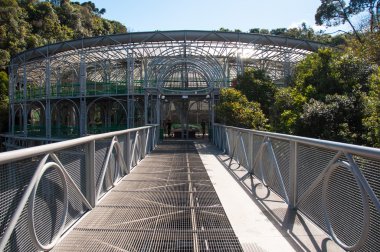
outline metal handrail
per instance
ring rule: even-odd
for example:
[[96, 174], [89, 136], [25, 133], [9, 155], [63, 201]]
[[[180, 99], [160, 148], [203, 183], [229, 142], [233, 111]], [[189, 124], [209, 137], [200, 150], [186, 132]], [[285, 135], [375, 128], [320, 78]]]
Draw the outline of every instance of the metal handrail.
[[310, 138], [292, 135], [254, 130], [234, 127], [232, 126], [228, 126], [220, 124], [215, 124], [216, 128], [221, 126], [227, 129], [233, 129], [241, 131], [239, 132], [253, 133], [259, 136], [275, 138], [281, 140], [291, 141], [299, 143], [308, 145], [312, 145], [316, 147], [331, 149], [331, 148], [342, 151], [363, 156], [370, 158], [374, 158], [376, 159], [380, 158], [380, 148], [374, 148], [338, 142], [331, 141], [327, 140]]
[[[138, 163], [148, 153], [155, 148], [158, 142], [158, 125], [152, 125], [137, 128], [89, 136], [71, 140], [23, 149], [0, 153], [0, 171], [10, 172], [30, 163], [39, 162], [31, 177], [20, 189], [22, 194], [19, 198], [16, 208], [10, 212], [10, 217], [5, 219], [1, 214], [0, 225], [3, 229], [0, 232], [0, 251], [4, 251], [13, 232], [17, 232], [16, 227], [23, 213], [29, 222], [19, 224], [24, 225], [22, 229], [28, 230], [31, 242], [36, 250], [49, 250], [54, 247], [62, 234], [75, 223], [66, 223], [66, 217], [69, 210], [68, 203], [70, 202], [68, 188], [75, 193], [75, 198], [70, 199], [74, 202], [79, 201], [89, 210], [95, 207], [105, 192], [102, 192], [106, 173], [110, 172], [114, 174], [111, 183], [111, 187], [107, 187], [107, 190], [113, 187], [121, 178], [129, 173], [132, 167]], [[60, 194], [63, 194], [62, 211], [62, 216], [59, 221], [59, 228], [48, 243], [44, 244], [40, 242], [34, 219], [35, 213], [35, 202], [40, 182], [48, 170], [55, 170], [61, 183]], [[86, 174], [85, 178], [81, 178], [78, 185], [67, 170], [59, 155], [69, 151], [74, 147], [79, 147], [83, 149], [79, 160], [84, 157], [85, 163], [78, 161], [79, 166], [74, 167], [79, 171], [85, 169]], [[0, 196], [5, 197], [1, 204], [9, 209], [13, 209], [12, 203], [9, 199], [12, 192], [17, 186], [17, 182], [8, 181], [6, 177], [0, 177], [0, 183], [4, 183]], [[108, 150], [106, 155], [99, 153], [101, 157], [101, 166], [96, 175], [96, 161], [99, 157], [96, 152], [96, 145], [98, 141], [101, 146], [105, 145]], [[27, 214], [23, 210], [29, 202]], [[75, 154], [71, 161], [77, 162]], [[52, 192], [52, 198], [59, 196]], [[119, 165], [111, 165], [111, 160]], [[31, 248], [20, 248], [20, 250], [28, 250]], [[22, 181], [26, 178], [14, 178]], [[85, 193], [79, 188], [85, 188]], [[83, 216], [84, 212], [76, 218]], [[131, 135], [136, 136], [131, 139]]]
[[152, 127], [151, 125], [142, 127], [113, 132], [104, 133], [100, 134], [87, 136], [75, 139], [54, 143], [22, 149], [16, 150], [0, 153], [0, 165], [8, 163], [35, 156], [41, 155], [46, 153], [53, 152], [72, 147], [83, 144], [89, 143], [89, 142], [126, 134], [139, 131], [145, 129]]
[[[218, 124], [214, 124], [213, 143], [226, 154], [230, 156], [229, 169], [233, 160], [246, 169], [247, 173], [242, 179], [253, 175], [263, 184], [279, 195], [291, 208], [302, 212], [331, 236], [334, 241], [345, 250], [354, 251], [361, 249], [368, 250], [377, 250], [380, 246], [380, 242], [377, 238], [377, 231], [373, 227], [380, 223], [380, 149], [330, 141], [240, 128]], [[349, 212], [343, 212], [353, 208], [357, 218], [348, 221], [355, 223], [351, 233], [342, 235], [342, 231], [348, 223], [342, 224], [341, 218], [349, 217]], [[309, 197], [313, 197], [313, 202], [323, 213], [323, 217], [312, 207], [304, 207]], [[334, 212], [334, 205], [337, 200], [347, 196], [348, 200], [339, 206], [341, 211]], [[350, 195], [354, 193], [359, 196], [353, 205]], [[337, 193], [333, 188], [344, 187], [344, 192]], [[352, 182], [347, 190], [346, 179]], [[334, 176], [338, 176], [339, 180], [333, 179]], [[342, 176], [346, 176], [345, 180]]]

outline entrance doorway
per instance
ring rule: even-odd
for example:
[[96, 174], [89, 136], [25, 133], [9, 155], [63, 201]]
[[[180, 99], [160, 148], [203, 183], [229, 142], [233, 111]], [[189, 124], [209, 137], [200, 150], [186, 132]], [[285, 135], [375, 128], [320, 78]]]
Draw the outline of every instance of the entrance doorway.
[[161, 118], [164, 129], [164, 133], [165, 139], [193, 139], [206, 138], [208, 129], [211, 121], [210, 101], [203, 96], [172, 96], [170, 97], [164, 96], [164, 99], [161, 99]]

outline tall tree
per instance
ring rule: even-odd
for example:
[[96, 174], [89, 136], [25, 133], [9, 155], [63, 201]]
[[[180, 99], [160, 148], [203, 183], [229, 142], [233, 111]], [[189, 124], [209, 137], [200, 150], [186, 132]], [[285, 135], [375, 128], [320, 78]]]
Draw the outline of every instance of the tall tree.
[[276, 86], [271, 79], [264, 70], [249, 68], [244, 73], [244, 74], [237, 77], [237, 82], [236, 89], [241, 91], [247, 98], [250, 101], [258, 102], [261, 106], [262, 109], [267, 116], [270, 114], [270, 109], [274, 102], [274, 96], [277, 90]]
[[351, 21], [351, 17], [359, 13], [358, 11], [353, 9], [343, 0], [321, 0], [321, 4], [318, 8], [315, 17], [316, 24], [320, 25], [335, 26], [342, 24], [349, 23], [355, 35], [360, 42], [363, 42], [358, 32]]
[[256, 102], [249, 102], [246, 97], [239, 91], [235, 89], [231, 88], [221, 89], [218, 105], [217, 103], [216, 109], [217, 121], [232, 126], [247, 128], [253, 129], [264, 130], [268, 129], [267, 119], [263, 112], [260, 108], [260, 104]]
[[369, 22], [370, 31], [372, 32], [379, 29], [379, 25], [380, 5], [380, 0], [351, 0], [349, 6], [352, 13], [359, 13], [364, 11], [368, 12], [369, 16]]

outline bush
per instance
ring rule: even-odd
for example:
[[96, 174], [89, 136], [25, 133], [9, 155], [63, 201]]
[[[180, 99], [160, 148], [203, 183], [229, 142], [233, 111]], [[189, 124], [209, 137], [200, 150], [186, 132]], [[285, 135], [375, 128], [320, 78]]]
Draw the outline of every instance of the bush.
[[268, 129], [267, 119], [264, 114], [260, 107], [260, 104], [256, 102], [249, 102], [245, 96], [239, 91], [232, 88], [225, 89], [221, 89], [220, 98], [219, 102], [215, 109], [218, 122], [226, 124], [226, 125], [259, 130], [264, 130]]

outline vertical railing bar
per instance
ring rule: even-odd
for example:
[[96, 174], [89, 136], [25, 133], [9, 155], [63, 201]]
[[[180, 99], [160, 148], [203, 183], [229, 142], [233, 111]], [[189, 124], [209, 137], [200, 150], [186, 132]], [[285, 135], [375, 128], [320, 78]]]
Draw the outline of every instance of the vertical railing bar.
[[131, 161], [131, 148], [132, 143], [130, 143], [130, 137], [131, 133], [130, 132], [126, 134], [126, 149], [125, 149], [127, 170], [126, 169], [126, 174], [129, 174], [130, 173], [131, 165], [130, 167]]
[[95, 149], [96, 144], [95, 140], [93, 140], [88, 143], [85, 148], [86, 151], [85, 156], [86, 154], [85, 160], [86, 164], [86, 195], [89, 202], [92, 207], [95, 207], [96, 203], [96, 187], [95, 166], [95, 153], [96, 147]]
[[250, 165], [247, 154], [243, 138], [243, 136], [241, 133], [240, 137], [240, 141], [242, 146], [245, 159], [247, 163], [246, 162], [247, 167], [246, 167], [248, 171], [250, 166]]
[[132, 153], [131, 156], [130, 164], [129, 166], [131, 170], [132, 166], [132, 165], [135, 158], [135, 151], [138, 138], [139, 133], [140, 132], [136, 131], [135, 139], [133, 143]]
[[254, 175], [254, 168], [253, 164], [254, 160], [254, 153], [255, 149], [254, 142], [254, 134], [251, 133], [251, 131], [248, 135], [248, 144], [249, 150], [248, 148], [249, 154], [249, 162], [250, 166], [249, 169], [249, 173], [250, 175]]
[[149, 138], [150, 130], [148, 127], [146, 135], [145, 138], [146, 136], [145, 143], [145, 149], [144, 158], [145, 156], [148, 152], [147, 148], [148, 150], [148, 144]]
[[224, 150], [226, 154], [228, 154], [229, 156], [230, 152], [230, 142], [228, 134], [228, 130], [227, 128], [223, 128], [225, 129], [226, 143], [226, 149]]
[[233, 157], [234, 157], [237, 144], [237, 137], [234, 141], [234, 146], [232, 151], [232, 155], [230, 157], [230, 161], [228, 167], [229, 168], [231, 168], [232, 160], [233, 162]]
[[[264, 148], [266, 145], [266, 138], [264, 138], [255, 157], [254, 156], [254, 161], [252, 166], [252, 170], [254, 170], [255, 165], [256, 167], [257, 162], [261, 160], [262, 158], [262, 152]], [[260, 170], [262, 170], [262, 168], [260, 165]], [[262, 175], [262, 179], [263, 178], [263, 174], [260, 175]], [[260, 172], [262, 173], [262, 171]]]
[[298, 143], [293, 141], [289, 141], [290, 148], [289, 169], [289, 190], [290, 192], [289, 207], [293, 209], [296, 209], [297, 205], [297, 198], [298, 190], [297, 192], [298, 184], [297, 176], [298, 162], [297, 164], [298, 156]]
[[267, 137], [264, 137], [265, 141], [262, 146], [262, 148], [259, 154], [260, 154], [258, 159], [259, 161], [259, 167], [261, 178], [262, 183], [267, 187], [268, 187], [268, 183], [267, 185], [266, 181], [263, 168], [263, 156], [264, 148], [267, 147], [268, 143], [267, 141]]
[[127, 170], [127, 166], [125, 162], [125, 160], [122, 149], [123, 149], [120, 144], [120, 143], [117, 142], [115, 145], [116, 149], [117, 162], [118, 160], [119, 164], [119, 165], [124, 169], [120, 169], [120, 174], [119, 172], [121, 179], [125, 174], [124, 175], [123, 170], [125, 171]]

